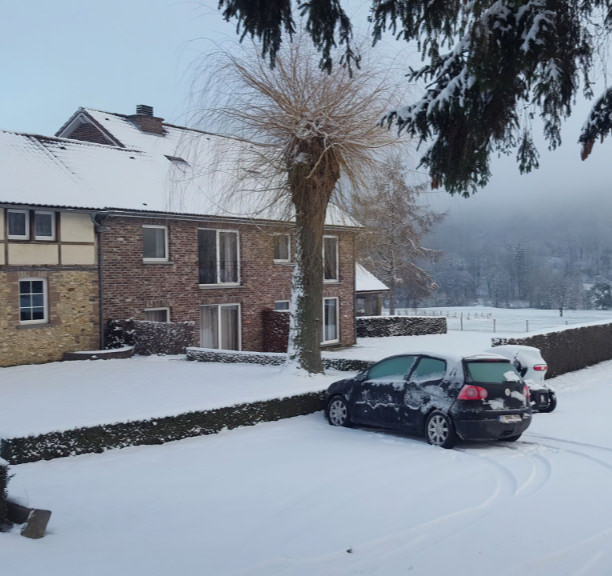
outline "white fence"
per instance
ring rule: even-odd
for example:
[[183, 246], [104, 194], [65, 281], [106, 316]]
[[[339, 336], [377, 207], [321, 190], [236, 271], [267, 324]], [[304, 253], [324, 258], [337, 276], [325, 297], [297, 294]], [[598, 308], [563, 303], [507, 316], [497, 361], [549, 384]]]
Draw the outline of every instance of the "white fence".
[[[447, 320], [448, 331], [476, 331], [492, 333], [525, 333], [564, 327], [564, 326], [605, 321], [612, 321], [612, 311], [582, 310], [564, 310], [562, 316], [558, 310], [516, 309], [508, 309], [481, 307], [466, 307], [464, 308], [420, 308], [396, 309], [396, 315], [422, 316], [444, 316]], [[387, 315], [389, 310], [384, 310], [382, 315]]]

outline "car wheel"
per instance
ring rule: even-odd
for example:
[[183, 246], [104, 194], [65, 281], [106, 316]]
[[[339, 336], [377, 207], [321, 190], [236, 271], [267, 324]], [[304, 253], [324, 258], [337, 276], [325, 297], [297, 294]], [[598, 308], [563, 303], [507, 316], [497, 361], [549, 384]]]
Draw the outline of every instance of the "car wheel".
[[333, 396], [329, 402], [326, 411], [329, 424], [335, 426], [349, 426], [350, 424], [349, 411], [348, 406], [344, 398], [340, 396]]
[[429, 443], [436, 446], [440, 446], [444, 448], [451, 448], [457, 443], [457, 436], [451, 419], [446, 415], [439, 411], [434, 411], [428, 416], [425, 427], [426, 437]]
[[550, 401], [549, 406], [545, 408], [539, 409], [539, 412], [544, 413], [549, 413], [556, 409], [557, 404], [556, 395], [552, 392], [550, 396]]

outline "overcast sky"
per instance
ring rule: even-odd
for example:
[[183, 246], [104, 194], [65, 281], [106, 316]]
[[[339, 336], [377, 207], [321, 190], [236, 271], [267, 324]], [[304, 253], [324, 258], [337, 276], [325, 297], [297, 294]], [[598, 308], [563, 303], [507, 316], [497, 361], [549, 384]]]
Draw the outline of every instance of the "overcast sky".
[[[76, 109], [82, 106], [120, 113], [133, 113], [138, 103], [154, 106], [155, 114], [180, 125], [187, 116], [194, 59], [214, 46], [213, 42], [236, 42], [234, 25], [223, 21], [215, 0], [184, 1], [176, 0], [21, 0], [3, 3], [0, 39], [0, 66], [3, 81], [0, 93], [0, 129], [49, 135], [54, 134]], [[475, 198], [451, 202], [461, 210], [470, 210], [481, 207], [487, 210], [503, 209], [512, 205], [533, 205], [535, 209], [545, 209], [546, 205], [579, 198], [586, 201], [610, 196], [610, 167], [612, 163], [612, 141], [595, 145], [591, 158], [581, 163], [577, 142], [578, 135], [587, 107], [582, 104], [564, 132], [564, 146], [552, 155], [542, 149], [541, 169], [530, 176], [520, 176], [513, 159], [495, 162], [492, 183]], [[344, 0], [360, 17], [355, 23], [363, 26], [369, 2], [365, 0]], [[434, 205], [442, 207], [447, 205], [445, 193], [431, 195]]]

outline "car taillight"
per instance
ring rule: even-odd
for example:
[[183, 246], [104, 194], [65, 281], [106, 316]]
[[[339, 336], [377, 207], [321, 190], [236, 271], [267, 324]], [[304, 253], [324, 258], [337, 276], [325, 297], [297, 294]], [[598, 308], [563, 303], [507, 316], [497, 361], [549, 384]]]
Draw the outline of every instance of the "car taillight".
[[528, 401], [530, 398], [530, 391], [528, 386], [526, 384], [524, 387], [524, 394]]
[[460, 400], [484, 400], [487, 398], [488, 394], [487, 390], [483, 387], [471, 385], [464, 385], [459, 394], [457, 398]]
[[534, 371], [546, 371], [547, 369], [547, 365], [545, 364], [539, 364], [533, 366]]

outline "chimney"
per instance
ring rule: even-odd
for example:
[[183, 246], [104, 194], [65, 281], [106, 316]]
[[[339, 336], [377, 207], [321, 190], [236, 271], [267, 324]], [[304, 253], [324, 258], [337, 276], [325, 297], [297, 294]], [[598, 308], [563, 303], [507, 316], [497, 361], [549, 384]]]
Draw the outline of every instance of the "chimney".
[[165, 134], [165, 131], [163, 127], [163, 118], [155, 117], [154, 114], [153, 107], [151, 106], [141, 104], [136, 106], [136, 114], [128, 116], [127, 118], [138, 127], [141, 131], [161, 135]]

